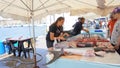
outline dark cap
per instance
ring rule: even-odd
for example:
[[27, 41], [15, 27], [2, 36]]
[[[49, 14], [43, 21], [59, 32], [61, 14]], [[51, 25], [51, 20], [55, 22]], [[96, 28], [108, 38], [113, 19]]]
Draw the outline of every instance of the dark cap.
[[117, 7], [111, 12], [115, 14], [117, 13], [120, 13], [120, 7]]

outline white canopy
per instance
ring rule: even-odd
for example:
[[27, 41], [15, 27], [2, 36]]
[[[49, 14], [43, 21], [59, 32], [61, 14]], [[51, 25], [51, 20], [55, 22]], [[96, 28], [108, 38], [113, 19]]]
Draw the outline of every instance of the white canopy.
[[33, 12], [34, 14], [33, 18], [38, 19], [39, 19], [47, 15], [58, 13], [66, 12], [70, 12], [71, 14], [72, 15], [85, 14], [89, 12], [93, 12], [100, 15], [105, 15], [111, 12], [115, 7], [120, 5], [120, 0], [0, 0], [0, 15], [4, 17], [8, 17], [16, 19], [25, 20], [29, 20], [29, 19], [31, 15], [30, 13]]
[[[120, 5], [120, 0], [0, 0], [0, 15], [4, 17], [7, 17], [15, 19], [24, 20], [31, 20], [31, 21], [33, 24], [33, 38], [35, 43], [35, 35], [34, 22], [33, 18], [35, 19], [39, 19], [47, 15], [52, 14], [66, 12], [70, 12], [71, 14], [72, 15], [81, 14], [85, 13], [83, 14], [90, 12], [94, 12], [101, 15], [104, 15], [112, 11], [113, 7], [114, 9], [115, 7]], [[36, 53], [36, 49], [34, 46], [34, 56], [35, 58]], [[36, 43], [32, 44], [35, 45], [35, 44]], [[36, 67], [36, 62], [35, 64]], [[35, 60], [36, 61], [36, 60], [34, 57]]]

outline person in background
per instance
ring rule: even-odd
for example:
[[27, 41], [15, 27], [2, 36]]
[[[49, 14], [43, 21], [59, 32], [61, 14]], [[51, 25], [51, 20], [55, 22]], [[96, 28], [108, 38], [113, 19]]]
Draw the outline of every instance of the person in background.
[[83, 28], [83, 25], [85, 21], [85, 18], [83, 17], [79, 17], [78, 19], [78, 23], [77, 21], [76, 24], [75, 23], [74, 28], [71, 34], [74, 36], [80, 34], [81, 34], [81, 30], [83, 30], [87, 32], [88, 33], [90, 32], [88, 30]]
[[109, 31], [109, 35], [111, 39], [112, 32], [115, 24], [117, 20], [114, 15], [114, 13], [111, 13], [110, 17], [110, 21], [109, 21], [107, 26]]
[[111, 37], [111, 42], [114, 47], [120, 56], [120, 7], [116, 7], [118, 8], [115, 8], [113, 13], [114, 13], [117, 20], [117, 21], [114, 26], [113, 31]]
[[100, 22], [98, 21], [94, 21], [95, 23], [95, 29], [100, 29]]
[[64, 41], [65, 40], [64, 36], [70, 36], [68, 34], [63, 32], [63, 31], [64, 17], [61, 17], [57, 18], [57, 20], [51, 25], [50, 25], [48, 33], [46, 37], [46, 41], [47, 47], [49, 51], [53, 50], [53, 46], [54, 40], [60, 41]]
[[99, 28], [102, 28], [103, 25], [101, 24], [105, 23], [101, 20], [100, 22], [99, 20]]

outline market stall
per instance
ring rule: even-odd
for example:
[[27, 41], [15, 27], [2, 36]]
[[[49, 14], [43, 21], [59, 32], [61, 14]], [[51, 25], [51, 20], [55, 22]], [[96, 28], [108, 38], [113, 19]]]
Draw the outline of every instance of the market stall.
[[[58, 43], [55, 45], [55, 49], [58, 50], [61, 48], [65, 49], [64, 50], [64, 55], [59, 58], [54, 62], [48, 65], [46, 65], [50, 68], [62, 68], [66, 67], [73, 68], [73, 67], [78, 68], [82, 67], [83, 68], [97, 68], [95, 67], [100, 68], [119, 68], [120, 66], [120, 61], [119, 61], [120, 59], [118, 54], [114, 49], [112, 45], [111, 45], [109, 41], [104, 38], [100, 37], [97, 35], [88, 36], [86, 35], [80, 35], [73, 37], [69, 38], [65, 41], [60, 43]], [[54, 55], [50, 53], [48, 53], [46, 57], [47, 57], [47, 62], [51, 60]]]

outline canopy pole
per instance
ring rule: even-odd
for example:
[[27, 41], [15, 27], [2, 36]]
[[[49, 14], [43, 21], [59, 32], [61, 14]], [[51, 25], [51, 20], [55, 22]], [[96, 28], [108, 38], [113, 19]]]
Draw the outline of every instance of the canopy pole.
[[34, 67], [32, 68], [39, 68], [39, 66], [37, 66], [36, 55], [36, 46], [35, 33], [35, 29], [33, 15], [34, 17], [34, 8], [33, 10], [34, 4], [34, 0], [32, 0], [32, 1], [31, 5], [32, 3], [31, 8], [27, 5], [25, 4], [23, 0], [19, 0], [29, 9], [30, 13], [30, 20], [32, 24], [33, 28], [32, 32], [33, 36], [33, 40], [34, 50]]
[[32, 9], [30, 12], [32, 25], [33, 25], [33, 31], [32, 29], [33, 33], [33, 39], [34, 51], [34, 67], [32, 68], [39, 68], [39, 66], [37, 66], [36, 55], [36, 43], [35, 34], [35, 30], [34, 19], [33, 18], [34, 14], [33, 10], [35, 9], [33, 9], [34, 3], [33, 5], [34, 0], [32, 0], [32, 7], [31, 5]]
[[35, 32], [35, 28], [33, 16], [33, 12], [31, 10], [31, 21], [33, 28], [32, 33], [33, 31], [33, 39], [34, 51], [34, 67], [32, 68], [39, 68], [39, 66], [37, 66], [36, 57], [36, 45]]

